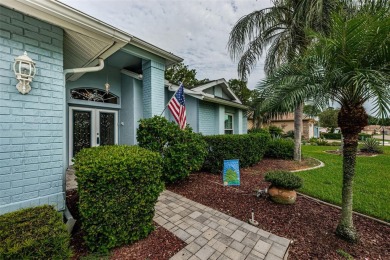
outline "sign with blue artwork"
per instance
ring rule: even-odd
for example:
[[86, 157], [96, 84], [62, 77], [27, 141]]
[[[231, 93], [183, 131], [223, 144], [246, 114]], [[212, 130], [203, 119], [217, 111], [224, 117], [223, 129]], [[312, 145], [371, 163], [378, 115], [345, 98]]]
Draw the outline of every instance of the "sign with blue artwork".
[[240, 179], [239, 164], [239, 160], [237, 159], [233, 159], [231, 160], [224, 160], [223, 175], [223, 180], [224, 186], [233, 186], [240, 185]]

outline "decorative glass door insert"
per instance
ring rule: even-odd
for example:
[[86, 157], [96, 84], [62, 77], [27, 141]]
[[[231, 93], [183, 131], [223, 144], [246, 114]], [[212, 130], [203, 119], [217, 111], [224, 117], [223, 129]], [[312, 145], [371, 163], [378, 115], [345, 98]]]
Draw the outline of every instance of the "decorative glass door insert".
[[114, 145], [115, 143], [115, 114], [113, 113], [99, 112], [99, 116], [100, 136], [100, 145]]
[[96, 109], [92, 108], [70, 107], [69, 112], [69, 163], [72, 164], [71, 159], [80, 151], [84, 148], [103, 145], [113, 145], [118, 143], [118, 112], [116, 111]]
[[92, 111], [80, 111], [74, 110], [73, 113], [73, 155], [77, 154], [80, 151], [84, 148], [92, 147], [91, 146], [91, 137], [92, 115]]

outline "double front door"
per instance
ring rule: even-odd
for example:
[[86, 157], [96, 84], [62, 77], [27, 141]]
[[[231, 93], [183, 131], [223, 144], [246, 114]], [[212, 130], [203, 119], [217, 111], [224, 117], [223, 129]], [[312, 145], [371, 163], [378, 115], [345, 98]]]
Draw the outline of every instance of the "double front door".
[[84, 148], [103, 145], [113, 145], [118, 143], [118, 111], [89, 108], [70, 107], [69, 112], [69, 156], [70, 164], [72, 164], [71, 160], [78, 152]]

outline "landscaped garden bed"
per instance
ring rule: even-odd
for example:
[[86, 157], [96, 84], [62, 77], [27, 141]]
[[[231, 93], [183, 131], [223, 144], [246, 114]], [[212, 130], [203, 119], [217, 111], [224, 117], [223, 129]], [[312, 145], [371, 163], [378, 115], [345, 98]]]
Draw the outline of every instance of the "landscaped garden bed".
[[317, 202], [309, 198], [298, 196], [296, 203], [292, 205], [283, 205], [277, 204], [264, 197], [258, 198], [254, 196], [254, 189], [268, 187], [268, 183], [263, 182], [264, 173], [271, 170], [282, 169], [294, 170], [303, 167], [291, 161], [264, 159], [258, 164], [252, 167], [241, 170], [241, 185], [233, 187], [223, 187], [221, 174], [199, 173], [191, 174], [189, 178], [177, 184], [168, 186], [168, 189], [197, 202], [213, 208], [244, 221], [249, 219], [253, 207], [255, 214], [255, 218], [259, 223], [259, 227], [274, 234], [294, 240], [290, 250], [290, 259], [345, 259], [342, 255], [346, 253], [357, 259], [385, 259], [390, 253], [390, 227], [367, 218], [355, 215], [354, 220], [357, 229], [361, 237], [357, 244], [351, 244], [340, 239], [334, 234], [340, 215], [340, 209]]
[[[361, 216], [354, 215], [355, 225], [361, 237], [359, 243], [351, 244], [338, 238], [334, 233], [340, 217], [340, 210], [334, 207], [323, 204], [308, 198], [299, 195], [294, 205], [281, 205], [274, 203], [264, 196], [259, 198], [255, 196], [257, 189], [268, 187], [269, 183], [264, 182], [264, 173], [273, 170], [296, 170], [316, 166], [318, 161], [311, 159], [307, 159], [300, 163], [288, 160], [264, 159], [258, 164], [241, 170], [241, 186], [223, 187], [221, 175], [203, 172], [191, 174], [188, 178], [177, 183], [168, 185], [167, 189], [244, 221], [250, 219], [252, 207], [254, 210], [255, 218], [259, 223], [259, 227], [274, 234], [285, 237], [294, 241], [290, 250], [290, 259], [343, 259], [349, 255], [358, 259], [383, 259], [390, 254], [390, 241], [386, 238], [390, 237], [390, 226], [385, 225]], [[339, 204], [341, 189], [341, 157], [323, 153], [330, 147], [304, 146], [304, 153], [319, 159], [325, 163], [325, 167], [315, 170], [296, 173], [304, 179], [304, 186], [301, 190], [309, 195], [329, 201], [333, 198], [335, 204]], [[185, 243], [163, 228], [156, 225], [156, 230], [146, 238], [130, 245], [126, 245], [113, 249], [106, 258], [115, 259], [168, 259], [184, 247]], [[355, 202], [359, 210], [365, 202], [361, 200], [362, 196], [367, 197], [360, 187], [360, 179], [364, 176], [365, 186], [373, 193], [372, 179], [379, 179], [383, 174], [378, 167], [378, 173], [371, 172], [366, 174], [362, 172], [367, 167], [372, 168], [374, 164], [381, 164], [389, 152], [386, 148], [385, 154], [377, 157], [360, 158], [362, 167], [357, 169], [356, 182]], [[82, 232], [77, 221], [71, 243], [75, 259], [88, 254], [82, 238]], [[367, 203], [373, 211], [372, 216], [378, 216], [386, 221], [386, 210], [380, 198], [376, 197], [375, 204]], [[69, 191], [67, 199], [68, 205], [74, 217], [79, 220], [76, 204], [77, 198], [77, 191]], [[378, 211], [376, 204], [381, 205], [382, 210]]]

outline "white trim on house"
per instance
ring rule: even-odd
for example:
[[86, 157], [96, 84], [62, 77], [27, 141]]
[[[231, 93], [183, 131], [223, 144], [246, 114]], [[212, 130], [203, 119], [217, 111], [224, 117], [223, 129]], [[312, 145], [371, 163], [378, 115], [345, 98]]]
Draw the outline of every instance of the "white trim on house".
[[[14, 9], [36, 18], [58, 26], [64, 29], [72, 30], [99, 40], [109, 43], [111, 42], [115, 47], [116, 51], [129, 43], [165, 59], [167, 66], [183, 61], [183, 59], [158, 47], [144, 41], [128, 33], [118, 29], [97, 19], [60, 2], [48, 0], [6, 0], [1, 2], [1, 4], [9, 8]], [[85, 64], [85, 66], [94, 66], [91, 64]]]
[[226, 134], [226, 131], [232, 131], [231, 135], [232, 134], [234, 134], [234, 114], [225, 112], [224, 115], [231, 116], [232, 120], [232, 127], [231, 129], [227, 129], [225, 123], [225, 117], [224, 120], [224, 134]]
[[141, 74], [135, 73], [135, 72], [124, 69], [123, 68], [120, 72], [123, 74], [136, 79], [138, 80], [142, 80], [143, 79], [143, 75]]
[[[197, 99], [203, 100], [203, 94], [205, 93], [201, 93], [193, 91], [190, 89], [188, 89], [184, 88], [184, 93]], [[170, 84], [171, 85], [165, 85], [167, 86], [169, 91], [174, 92], [176, 92], [179, 87], [179, 86], [174, 85]]]
[[73, 165], [72, 158], [73, 160], [73, 111], [87, 111], [91, 112], [91, 147], [97, 146], [101, 145], [97, 143], [97, 138], [99, 133], [100, 121], [100, 112], [109, 113], [113, 113], [115, 116], [115, 144], [118, 144], [118, 135], [119, 131], [118, 126], [118, 111], [114, 110], [101, 109], [89, 107], [83, 107], [69, 106], [69, 136], [68, 140], [69, 161], [69, 165]]
[[217, 80], [211, 81], [202, 85], [200, 85], [192, 89], [194, 91], [199, 91], [203, 92], [206, 89], [213, 87], [217, 85], [221, 85], [221, 86], [224, 90], [228, 92], [228, 94], [232, 96], [233, 98], [232, 102], [236, 102], [240, 104], [243, 104], [230, 88], [226, 80], [222, 78]]
[[[222, 98], [216, 97], [215, 95], [203, 92], [200, 87], [189, 89], [184, 88], [184, 93], [191, 96], [201, 100], [207, 101], [209, 102], [237, 108], [246, 110], [249, 108], [248, 107], [242, 104], [240, 100], [236, 99], [238, 100], [238, 102], [224, 99]], [[169, 88], [167, 90], [175, 92], [178, 88], [179, 86], [169, 83], [169, 81], [165, 80], [165, 86]], [[215, 85], [210, 85], [203, 89], [206, 89], [213, 86], [219, 84], [213, 84]], [[226, 83], [224, 79], [222, 80]], [[229, 87], [229, 91], [231, 91], [230, 89]], [[215, 82], [217, 81], [212, 81]]]

